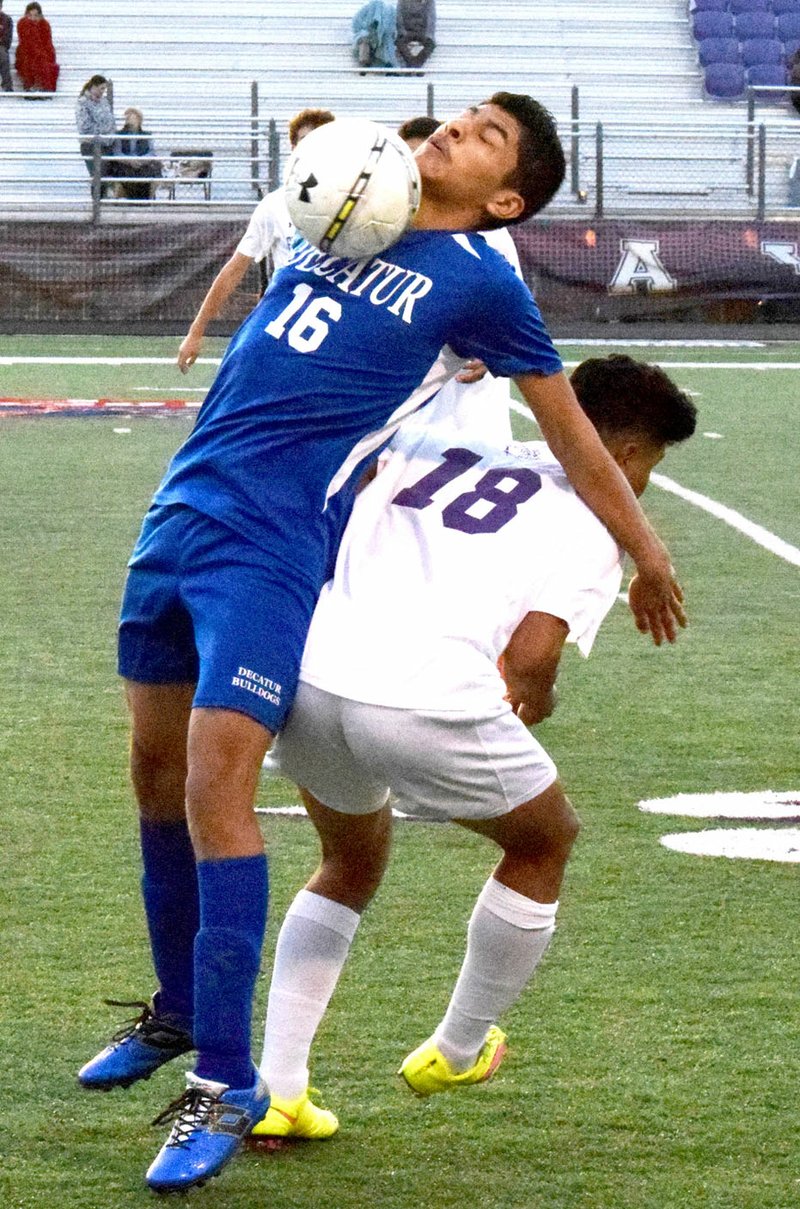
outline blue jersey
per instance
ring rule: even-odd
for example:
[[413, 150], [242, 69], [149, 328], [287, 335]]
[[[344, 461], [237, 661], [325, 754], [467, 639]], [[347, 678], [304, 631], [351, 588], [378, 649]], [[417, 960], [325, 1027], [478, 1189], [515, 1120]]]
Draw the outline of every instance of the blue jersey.
[[156, 504], [183, 504], [213, 517], [286, 561], [303, 576], [322, 582], [348, 495], [364, 466], [388, 440], [405, 417], [429, 400], [467, 357], [479, 357], [496, 376], [558, 372], [562, 366], [531, 295], [505, 260], [478, 236], [414, 230], [382, 255], [363, 262], [331, 257], [299, 240], [289, 264], [277, 273], [268, 292], [234, 335], [190, 436], [176, 454], [155, 497]]

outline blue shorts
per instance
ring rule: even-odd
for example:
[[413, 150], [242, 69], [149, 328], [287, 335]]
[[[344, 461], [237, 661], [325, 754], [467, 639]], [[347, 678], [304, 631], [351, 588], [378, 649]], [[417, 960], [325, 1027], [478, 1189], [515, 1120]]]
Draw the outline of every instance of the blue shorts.
[[193, 706], [232, 709], [246, 714], [277, 734], [291, 707], [296, 690], [304, 644], [319, 589], [311, 582], [303, 582], [270, 554], [212, 518], [182, 505], [155, 506], [149, 510], [132, 556], [122, 604], [118, 648], [118, 670], [124, 678], [143, 683], [197, 683]]

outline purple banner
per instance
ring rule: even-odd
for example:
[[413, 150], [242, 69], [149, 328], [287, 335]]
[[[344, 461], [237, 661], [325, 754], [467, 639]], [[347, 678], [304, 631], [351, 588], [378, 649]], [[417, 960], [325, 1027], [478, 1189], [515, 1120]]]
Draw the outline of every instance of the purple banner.
[[800, 219], [796, 222], [760, 224], [722, 221], [648, 221], [556, 222], [540, 219], [513, 231], [524, 272], [547, 316], [607, 319], [674, 315], [702, 303], [751, 302], [751, 307], [764, 299], [800, 299]]
[[[189, 324], [218, 270], [234, 250], [247, 224], [240, 219], [233, 221], [92, 226], [84, 223], [0, 223], [0, 324], [16, 321], [35, 323], [128, 324], [161, 322], [179, 327]], [[256, 268], [231, 299], [225, 315], [229, 327], [236, 326], [257, 301], [260, 287]]]
[[[553, 221], [542, 218], [513, 231], [524, 272], [548, 318], [608, 319], [711, 315], [713, 307], [746, 321], [763, 300], [800, 300], [800, 220], [766, 224], [714, 221]], [[123, 226], [68, 223], [0, 223], [0, 325], [115, 325], [122, 328], [164, 323], [165, 330], [177, 331], [188, 326], [216, 273], [235, 248], [245, 224], [241, 219], [205, 222], [157, 222]], [[224, 327], [231, 331], [253, 306], [259, 294], [258, 271], [253, 268], [243, 287], [234, 293], [224, 317]]]

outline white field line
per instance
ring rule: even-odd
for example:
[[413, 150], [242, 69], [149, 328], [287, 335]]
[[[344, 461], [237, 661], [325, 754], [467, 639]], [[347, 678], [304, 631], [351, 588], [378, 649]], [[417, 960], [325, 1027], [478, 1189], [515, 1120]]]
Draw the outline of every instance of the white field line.
[[[48, 364], [59, 365], [101, 365], [117, 367], [128, 365], [175, 365], [175, 357], [141, 357], [0, 356], [0, 366]], [[764, 362], [726, 361], [722, 362], [669, 360], [655, 363], [667, 369], [748, 370], [760, 371], [779, 370], [799, 370], [799, 361]], [[222, 358], [197, 358], [196, 365], [219, 365]], [[580, 362], [574, 361], [563, 361], [565, 368], [574, 368]], [[632, 342], [621, 342], [620, 348]], [[585, 346], [592, 342], [579, 342]]]
[[[800, 369], [800, 362], [794, 361], [788, 362], [774, 362], [726, 361], [722, 362], [700, 361], [657, 360], [650, 362], [664, 369], [725, 370], [750, 370], [759, 372], [773, 370], [793, 371]], [[564, 368], [570, 369], [575, 368], [580, 362], [563, 360]]]
[[[7, 366], [29, 364], [77, 365], [101, 365], [112, 366], [135, 365], [176, 365], [175, 357], [160, 358], [154, 357], [130, 357], [32, 356], [0, 356], [0, 366]], [[198, 358], [195, 364], [217, 365], [221, 364], [221, 358]]]
[[[749, 340], [673, 339], [645, 339], [595, 338], [589, 339], [552, 337], [557, 346], [672, 348], [716, 348], [727, 349], [750, 348], [767, 348], [767, 341]], [[777, 341], [772, 343], [793, 344], [797, 341]]]
[[[300, 805], [287, 805], [283, 806], [277, 806], [255, 807], [255, 813], [263, 815], [278, 815], [308, 819], [307, 813], [304, 807]], [[399, 811], [393, 808], [392, 815], [395, 819], [410, 821], [420, 821], [416, 816]]]
[[[800, 567], [800, 549], [778, 537], [763, 527], [745, 517], [739, 512], [700, 493], [684, 487], [665, 476], [653, 472], [651, 482], [663, 490], [672, 493], [721, 520], [766, 549], [792, 565]], [[534, 420], [530, 411], [526, 406], [512, 399], [510, 403], [511, 409], [534, 424]]]
[[741, 513], [706, 496], [685, 487], [663, 475], [653, 473], [650, 480], [661, 489], [678, 496], [684, 500], [720, 519], [764, 548], [792, 565], [800, 567], [800, 549], [786, 542], [763, 527], [745, 517]]

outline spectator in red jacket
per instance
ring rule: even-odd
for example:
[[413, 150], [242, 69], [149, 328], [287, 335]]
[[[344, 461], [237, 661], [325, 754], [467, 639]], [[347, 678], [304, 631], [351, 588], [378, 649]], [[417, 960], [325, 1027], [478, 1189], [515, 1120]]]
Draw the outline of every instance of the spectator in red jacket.
[[18, 43], [15, 64], [26, 92], [36, 91], [55, 92], [59, 73], [52, 37], [50, 24], [43, 16], [41, 5], [37, 1], [26, 5], [25, 14], [17, 23]]
[[3, 91], [9, 92], [13, 91], [9, 53], [12, 41], [14, 24], [10, 17], [2, 12], [3, 0], [0, 0], [0, 83]]

